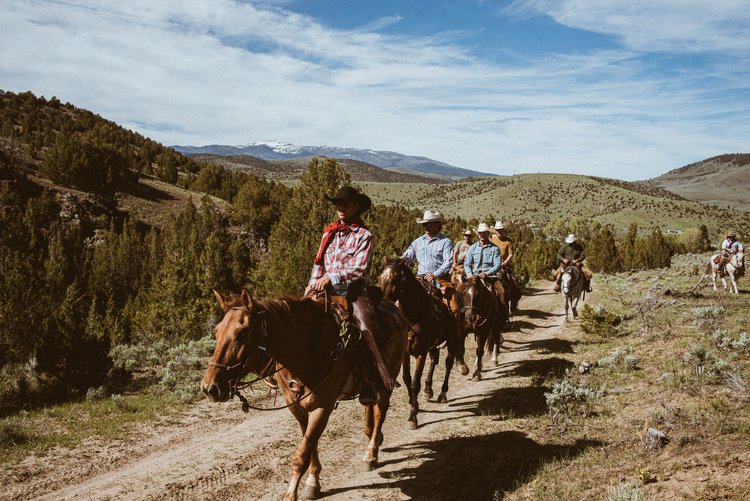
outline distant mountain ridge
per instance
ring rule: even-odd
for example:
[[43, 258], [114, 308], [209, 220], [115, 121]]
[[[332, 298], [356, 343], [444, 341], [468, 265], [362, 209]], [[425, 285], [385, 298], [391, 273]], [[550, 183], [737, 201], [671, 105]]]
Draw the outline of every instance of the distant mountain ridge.
[[406, 155], [389, 151], [379, 151], [367, 149], [347, 148], [328, 146], [299, 146], [279, 141], [254, 142], [243, 146], [217, 145], [195, 146], [184, 146], [176, 145], [172, 146], [175, 150], [187, 155], [251, 156], [267, 160], [281, 160], [306, 157], [324, 157], [353, 160], [368, 163], [387, 170], [448, 180], [482, 176], [495, 176], [492, 174], [465, 169], [425, 157]]

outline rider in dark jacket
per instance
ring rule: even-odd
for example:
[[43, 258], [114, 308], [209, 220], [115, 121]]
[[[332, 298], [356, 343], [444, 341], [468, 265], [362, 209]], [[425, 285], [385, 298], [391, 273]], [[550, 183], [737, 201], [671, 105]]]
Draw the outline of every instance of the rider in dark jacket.
[[554, 290], [559, 292], [560, 288], [560, 283], [564, 269], [568, 264], [573, 264], [579, 267], [583, 273], [586, 280], [586, 290], [591, 293], [592, 289], [590, 283], [593, 274], [583, 263], [586, 257], [583, 245], [578, 242], [574, 234], [569, 234], [566, 238], [564, 244], [561, 245], [557, 253], [557, 258], [560, 263], [555, 275], [555, 285]]

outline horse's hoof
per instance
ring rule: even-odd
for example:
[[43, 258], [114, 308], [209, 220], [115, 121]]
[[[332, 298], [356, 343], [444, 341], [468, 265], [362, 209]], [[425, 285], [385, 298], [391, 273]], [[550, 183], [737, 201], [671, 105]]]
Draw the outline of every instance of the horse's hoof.
[[319, 486], [309, 485], [305, 484], [302, 489], [300, 493], [300, 499], [311, 500], [321, 499], [321, 490]]
[[434, 395], [433, 391], [431, 390], [425, 390], [425, 398], [428, 400], [432, 399]]
[[574, 318], [577, 318], [578, 314], [577, 310], [575, 309], [573, 309], [572, 312]]
[[378, 460], [376, 459], [372, 459], [374, 460], [364, 461], [363, 466], [363, 470], [367, 472], [372, 471], [377, 468], [378, 464]]
[[410, 430], [415, 430], [418, 428], [418, 424], [416, 420], [414, 421], [408, 421], [407, 424], [407, 428]]
[[482, 380], [482, 378], [481, 374], [475, 374], [471, 380], [473, 382], [477, 382]]
[[460, 367], [461, 374], [465, 376], [469, 373], [469, 369], [468, 366], [464, 365]]
[[448, 401], [447, 396], [445, 393], [441, 393], [438, 398], [437, 401], [437, 403], [445, 403]]

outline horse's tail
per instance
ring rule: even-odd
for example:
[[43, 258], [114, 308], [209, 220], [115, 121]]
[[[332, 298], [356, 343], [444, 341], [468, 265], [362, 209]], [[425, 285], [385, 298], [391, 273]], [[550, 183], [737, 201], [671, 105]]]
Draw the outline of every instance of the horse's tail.
[[705, 276], [709, 275], [712, 271], [712, 265], [710, 260], [709, 263], [707, 263], [704, 273]]

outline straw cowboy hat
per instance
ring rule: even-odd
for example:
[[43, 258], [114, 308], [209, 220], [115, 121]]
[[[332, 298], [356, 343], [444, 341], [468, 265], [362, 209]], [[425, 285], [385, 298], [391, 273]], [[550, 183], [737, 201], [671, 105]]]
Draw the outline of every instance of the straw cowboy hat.
[[440, 212], [436, 211], [425, 210], [422, 219], [418, 219], [415, 221], [419, 224], [431, 223], [432, 222], [447, 223], [443, 216]]
[[565, 242], [569, 244], [572, 243], [576, 241], [576, 237], [575, 234], [571, 233], [566, 237]]
[[368, 196], [358, 192], [356, 189], [350, 186], [342, 186], [333, 197], [325, 196], [326, 199], [333, 203], [348, 200], [352, 201], [359, 206], [360, 213], [367, 211], [371, 206], [371, 200]]
[[465, 236], [469, 236], [473, 234], [473, 233], [470, 229], [466, 228], [465, 228], [462, 233]]
[[494, 230], [498, 230], [505, 229], [505, 226], [503, 222], [501, 221], [496, 221], [493, 227]]
[[729, 230], [726, 235], [726, 237], [736, 238], [736, 234], [735, 231], [731, 230]]
[[490, 231], [490, 227], [486, 224], [484, 223], [480, 223], [477, 228], [473, 230], [478, 234], [483, 233], [487, 233]]

